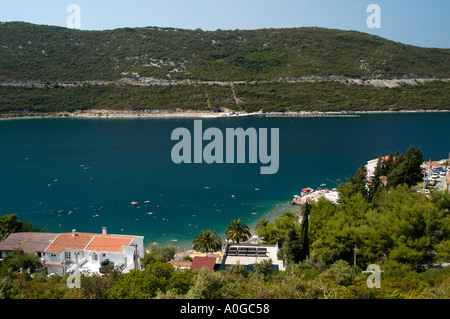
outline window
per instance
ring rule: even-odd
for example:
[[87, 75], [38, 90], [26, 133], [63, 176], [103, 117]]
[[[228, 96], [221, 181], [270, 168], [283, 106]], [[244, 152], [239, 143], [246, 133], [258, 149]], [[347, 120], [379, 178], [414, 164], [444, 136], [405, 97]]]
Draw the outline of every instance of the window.
[[65, 259], [71, 259], [71, 252], [66, 252], [64, 253]]
[[98, 255], [97, 254], [93, 254], [92, 259], [95, 261], [99, 260], [98, 259]]

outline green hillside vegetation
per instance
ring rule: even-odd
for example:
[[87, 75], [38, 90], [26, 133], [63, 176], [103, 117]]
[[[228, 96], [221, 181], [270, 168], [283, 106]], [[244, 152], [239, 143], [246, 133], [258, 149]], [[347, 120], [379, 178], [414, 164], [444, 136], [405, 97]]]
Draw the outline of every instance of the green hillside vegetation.
[[[215, 110], [223, 108], [239, 111], [355, 111], [429, 109], [448, 109], [449, 93], [447, 80], [450, 76], [450, 49], [422, 48], [395, 42], [360, 32], [318, 28], [306, 28], [209, 31], [151, 27], [143, 28], [125, 28], [101, 31], [86, 31], [18, 22], [0, 23], [0, 91], [0, 116], [11, 116], [11, 112], [25, 114], [94, 109], [125, 110]], [[412, 85], [402, 85], [392, 88], [369, 85], [353, 84], [348, 79], [431, 78], [435, 81]], [[134, 85], [152, 79], [153, 85]], [[197, 81], [215, 81], [217, 85], [203, 84]], [[176, 86], [157, 81], [177, 81]], [[297, 82], [285, 82], [292, 78]], [[124, 79], [132, 84], [123, 84]], [[184, 80], [194, 80], [190, 84]]]
[[403, 85], [392, 88], [355, 84], [348, 84], [331, 81], [319, 82], [235, 84], [233, 88], [239, 103], [235, 100], [230, 86], [201, 84], [195, 85], [153, 85], [149, 86], [125, 85], [94, 85], [86, 84], [74, 86], [66, 86], [52, 85], [44, 87], [0, 86], [0, 116], [9, 116], [11, 112], [26, 115], [33, 112], [41, 113], [95, 109], [140, 111], [145, 110], [195, 110], [213, 111], [223, 107], [233, 110], [252, 112], [261, 110], [265, 112], [306, 111], [370, 111], [431, 110], [448, 110], [450, 97], [449, 83], [442, 81], [435, 81], [414, 85]]
[[123, 78], [151, 77], [158, 79], [193, 79], [227, 81], [271, 80], [280, 78], [308, 76], [383, 77], [413, 76], [447, 78], [450, 73], [450, 49], [423, 48], [404, 44], [359, 32], [320, 28], [306, 28], [207, 31], [152, 27], [142, 28], [125, 28], [101, 31], [83, 31], [59, 27], [16, 22], [0, 23], [0, 80], [51, 81], [117, 80]]

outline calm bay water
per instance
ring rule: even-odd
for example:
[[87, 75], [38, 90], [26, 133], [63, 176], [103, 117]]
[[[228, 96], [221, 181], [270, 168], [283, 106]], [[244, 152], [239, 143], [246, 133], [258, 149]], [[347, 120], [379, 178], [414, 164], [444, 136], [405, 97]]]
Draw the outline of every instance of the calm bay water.
[[0, 121], [0, 215], [16, 213], [22, 221], [30, 221], [39, 227], [48, 226], [48, 232], [68, 232], [74, 229], [81, 232], [100, 232], [102, 226], [107, 226], [108, 233], [144, 235], [146, 245], [155, 242], [167, 243], [172, 241], [185, 248], [190, 247], [193, 238], [200, 230], [215, 229], [222, 238], [229, 221], [239, 218], [252, 225], [263, 215], [284, 211], [287, 202], [305, 186], [316, 188], [322, 183], [331, 188], [344, 181], [364, 162], [397, 149], [404, 153], [411, 144], [422, 147], [425, 158], [437, 160], [448, 157], [450, 149], [450, 113], [414, 113], [410, 114], [369, 114], [354, 118], [267, 118], [262, 116], [252, 117], [203, 119], [203, 128], [216, 127], [225, 132], [225, 128], [250, 127], [279, 128], [280, 137], [279, 170], [275, 175], [260, 175], [260, 164], [174, 164], [171, 159], [171, 149], [176, 142], [170, 138], [173, 129], [186, 126], [193, 134], [193, 119], [29, 119]]

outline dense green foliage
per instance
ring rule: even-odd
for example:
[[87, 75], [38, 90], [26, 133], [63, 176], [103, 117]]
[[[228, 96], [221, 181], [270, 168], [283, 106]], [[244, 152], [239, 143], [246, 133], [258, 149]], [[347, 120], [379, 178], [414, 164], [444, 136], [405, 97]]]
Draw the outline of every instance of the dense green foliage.
[[239, 103], [235, 101], [231, 87], [226, 85], [155, 85], [147, 86], [125, 85], [94, 85], [86, 84], [74, 86], [62, 86], [56, 85], [41, 87], [0, 86], [0, 115], [6, 115], [10, 112], [26, 114], [33, 112], [41, 113], [95, 109], [140, 111], [145, 110], [153, 111], [196, 110], [214, 111], [221, 107], [241, 111], [255, 112], [261, 110], [265, 112], [306, 111], [363, 111], [438, 110], [448, 110], [450, 97], [449, 82], [437, 81], [414, 85], [403, 85], [392, 88], [355, 84], [348, 84], [331, 81], [320, 82], [274, 83], [234, 84], [233, 88]]
[[93, 80], [116, 80], [122, 78], [150, 77], [161, 79], [244, 80], [270, 80], [286, 77], [315, 76], [344, 76], [348, 77], [379, 76], [421, 76], [448, 77], [450, 73], [450, 57], [448, 49], [422, 48], [391, 41], [361, 32], [318, 28], [266, 29], [254, 30], [223, 30], [209, 31], [151, 27], [143, 28], [128, 28], [100, 31], [84, 31], [58, 27], [16, 22], [0, 23], [0, 80], [78, 81]]
[[270, 272], [271, 265], [267, 262], [261, 262], [255, 265], [255, 272], [249, 272], [240, 266], [231, 267], [225, 271], [212, 272], [205, 268], [199, 271], [185, 270], [176, 270], [168, 263], [152, 262], [142, 271], [132, 271], [127, 274], [120, 274], [116, 269], [104, 274], [82, 275], [80, 288], [68, 288], [66, 284], [67, 276], [56, 275], [48, 276], [41, 273], [29, 274], [25, 272], [21, 274], [0, 268], [0, 298], [16, 299], [137, 299], [158, 298], [162, 299], [173, 298], [222, 299], [226, 298], [241, 299], [297, 299], [301, 298], [316, 299], [321, 298], [380, 299], [424, 298], [441, 299], [450, 299], [450, 267], [440, 268], [432, 268], [423, 272], [412, 271], [409, 266], [393, 260], [387, 260], [382, 264], [381, 289], [367, 288], [366, 283], [368, 274], [361, 273], [364, 268], [354, 267], [341, 259], [327, 266], [318, 255], [314, 255], [302, 262], [290, 266], [286, 271]]

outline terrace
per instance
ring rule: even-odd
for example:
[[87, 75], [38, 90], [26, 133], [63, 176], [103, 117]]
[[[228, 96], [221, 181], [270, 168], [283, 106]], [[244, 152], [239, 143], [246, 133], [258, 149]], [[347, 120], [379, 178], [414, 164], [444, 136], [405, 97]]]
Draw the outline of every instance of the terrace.
[[261, 261], [271, 259], [274, 266], [278, 267], [279, 270], [284, 270], [284, 261], [278, 257], [278, 247], [279, 246], [275, 245], [236, 244], [226, 245], [225, 249], [224, 256], [222, 264], [227, 265], [233, 265], [238, 263], [242, 265], [252, 265]]

